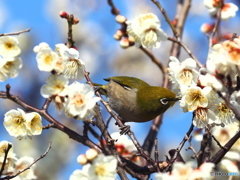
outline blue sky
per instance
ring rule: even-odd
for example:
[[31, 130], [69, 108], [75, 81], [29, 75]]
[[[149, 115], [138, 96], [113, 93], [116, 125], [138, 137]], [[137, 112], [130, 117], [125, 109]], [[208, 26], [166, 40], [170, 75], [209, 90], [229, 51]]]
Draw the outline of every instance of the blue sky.
[[[75, 17], [80, 18], [80, 23], [74, 29], [74, 38], [80, 53], [81, 60], [86, 61], [86, 68], [90, 71], [92, 80], [100, 83], [104, 83], [103, 78], [118, 75], [125, 75], [124, 71], [117, 69], [114, 65], [116, 59], [123, 59], [132, 56], [132, 49], [128, 50], [121, 49], [117, 41], [113, 40], [112, 36], [119, 27], [110, 13], [110, 9], [106, 1], [100, 1], [93, 0], [86, 2], [58, 0], [23, 0], [19, 1], [15, 0], [0, 0], [0, 10], [2, 13], [0, 23], [0, 33], [5, 33], [18, 31], [24, 29], [31, 28], [30, 33], [26, 33], [18, 36], [22, 50], [23, 68], [20, 72], [17, 78], [0, 83], [0, 89], [4, 90], [5, 85], [9, 82], [12, 87], [12, 92], [21, 96], [21, 98], [34, 105], [40, 107], [44, 101], [39, 92], [39, 88], [43, 85], [48, 74], [40, 72], [37, 67], [35, 55], [32, 50], [34, 46], [42, 42], [47, 42], [53, 49], [55, 44], [65, 42], [67, 25], [65, 21], [58, 16], [59, 10], [65, 10], [70, 13], [74, 13]], [[64, 138], [65, 143], [59, 142], [54, 146], [55, 137], [61, 136], [54, 134], [57, 131], [51, 129], [41, 137], [37, 137], [27, 141], [39, 149], [35, 152], [29, 152], [37, 157], [46, 149], [48, 140], [53, 140], [53, 147], [49, 155], [53, 156], [54, 152], [61, 151], [63, 156], [68, 146], [70, 154], [67, 153], [66, 162], [60, 161], [61, 165], [57, 177], [61, 180], [68, 179], [69, 176], [75, 169], [80, 167], [76, 162], [77, 155], [85, 152], [87, 148], [80, 145], [64, 136], [59, 138]], [[163, 159], [169, 148], [176, 148], [186, 132], [191, 122], [191, 113], [183, 113], [177, 104], [164, 114], [163, 124], [158, 136], [162, 158]], [[185, 31], [183, 39], [193, 52], [194, 52], [201, 62], [205, 62], [208, 44], [207, 39], [199, 30], [202, 23], [207, 22], [212, 22], [207, 11], [199, 1], [195, 0], [186, 23]], [[162, 21], [162, 28], [171, 34], [169, 28], [158, 9], [149, 1], [143, 1], [138, 4], [136, 0], [131, 1], [116, 1], [116, 5], [126, 17], [131, 18], [139, 13], [154, 12], [159, 16]], [[154, 85], [159, 85], [159, 79], [154, 77], [154, 72], [147, 72], [139, 70], [129, 70], [127, 75], [140, 77]], [[148, 132], [146, 127], [150, 127], [151, 122], [140, 124], [130, 123], [138, 139], [142, 142]], [[239, 32], [239, 25], [235, 22], [239, 22], [239, 11], [238, 16], [234, 20], [230, 20], [221, 24], [224, 32]], [[6, 139], [16, 143], [16, 148], [21, 147], [21, 143], [27, 145], [23, 141], [19, 141], [9, 136], [3, 127], [0, 127], [0, 141]], [[160, 57], [167, 57], [170, 49], [170, 43], [164, 43], [159, 50], [154, 50], [153, 53]], [[175, 8], [171, 5], [177, 1], [172, 0], [167, 2], [162, 3], [170, 17], [173, 18]], [[55, 117], [59, 117], [62, 123], [75, 127], [76, 123], [67, 122], [64, 116], [55, 113], [52, 106], [49, 112]], [[4, 113], [11, 108], [15, 108], [19, 106], [0, 100], [5, 106], [0, 112], [0, 116], [3, 118]], [[82, 123], [78, 121], [77, 130], [81, 129]], [[39, 172], [44, 163], [51, 163], [46, 161], [41, 164], [38, 168]], [[186, 53], [182, 53], [181, 58], [187, 58]], [[146, 59], [145, 55], [141, 55], [141, 59]], [[150, 61], [144, 66], [148, 66], [151, 62]], [[58, 145], [67, 147], [59, 148]], [[104, 117], [109, 117], [105, 113]], [[60, 158], [56, 155], [55, 159]], [[112, 131], [116, 130], [112, 127]]]

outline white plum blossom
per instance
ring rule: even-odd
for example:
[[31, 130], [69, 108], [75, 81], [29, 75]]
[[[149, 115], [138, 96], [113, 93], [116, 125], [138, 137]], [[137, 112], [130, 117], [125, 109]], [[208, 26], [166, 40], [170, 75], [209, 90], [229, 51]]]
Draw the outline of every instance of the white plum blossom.
[[21, 51], [21, 50], [18, 45], [19, 43], [17, 38], [9, 36], [4, 36], [0, 37], [0, 56], [5, 57], [14, 57], [20, 55]]
[[182, 108], [184, 112], [190, 111], [194, 111], [195, 110], [199, 107], [203, 107], [203, 108], [208, 106], [208, 102], [209, 102], [208, 98], [209, 98], [211, 94], [212, 88], [207, 86], [202, 89], [201, 88], [197, 86], [193, 86], [193, 87], [188, 88], [180, 101], [180, 105]]
[[59, 58], [56, 52], [55, 52], [48, 48], [44, 48], [40, 50], [37, 54], [36, 58], [39, 70], [41, 71], [45, 71], [49, 72], [53, 70], [56, 66]]
[[129, 152], [137, 151], [137, 150], [135, 146], [132, 141], [127, 137], [129, 136], [124, 135], [120, 135], [120, 133], [119, 132], [115, 132], [111, 134], [111, 137], [117, 141], [114, 143], [117, 150], [119, 148], [117, 147], [123, 146], [125, 153], [126, 151]]
[[76, 79], [81, 79], [84, 77], [85, 63], [80, 59], [79, 58], [79, 53], [76, 49], [72, 48], [69, 48], [63, 44], [57, 44], [56, 46], [56, 50], [58, 54], [62, 59], [62, 61], [64, 68], [63, 73], [67, 78]]
[[[233, 172], [238, 174], [240, 173], [240, 172], [239, 168], [237, 164], [239, 161], [238, 159], [236, 162], [228, 159], [225, 159], [225, 158], [221, 160], [219, 164], [219, 165], [222, 171], [223, 170], [225, 172], [231, 172], [229, 173]], [[239, 179], [239, 175], [237, 176]], [[236, 156], [238, 154], [237, 152]]]
[[97, 158], [95, 158], [88, 170], [88, 174], [90, 178], [90, 179], [95, 180], [115, 180], [116, 175], [117, 161], [116, 157], [114, 156], [108, 155], [110, 156], [106, 156], [102, 154], [99, 154]]
[[24, 118], [26, 119], [26, 126], [28, 130], [28, 134], [29, 136], [36, 135], [40, 135], [42, 131], [42, 121], [41, 117], [38, 113], [34, 112], [30, 112], [32, 113], [26, 113]]
[[[33, 158], [28, 156], [23, 156], [25, 157], [22, 157], [16, 161], [14, 170], [15, 170], [16, 173], [26, 168], [31, 164], [35, 161], [34, 160]], [[18, 177], [21, 179], [28, 180], [32, 180], [37, 179], [37, 177], [34, 173], [35, 165], [33, 165], [33, 166], [22, 173], [20, 173]]]
[[[90, 164], [87, 164], [86, 166], [85, 164], [81, 170], [79, 169], [75, 170], [70, 176], [69, 180], [81, 180], [79, 179], [84, 180], [91, 180], [88, 175], [88, 171], [90, 166]], [[93, 178], [92, 180], [94, 180]]]
[[69, 90], [65, 108], [65, 112], [68, 117], [73, 117], [77, 119], [81, 119], [84, 120], [88, 118], [91, 114], [94, 114], [94, 110], [93, 109], [97, 101], [101, 100], [100, 99], [99, 97], [93, 97], [94, 95], [94, 89], [89, 85], [80, 83], [76, 81], [70, 85], [68, 86], [68, 90]]
[[46, 83], [46, 84], [42, 86], [40, 90], [41, 94], [44, 98], [46, 98], [50, 97], [54, 95], [64, 96], [65, 95], [64, 91], [68, 86], [69, 81], [65, 76], [61, 75], [51, 75], [47, 78]]
[[195, 168], [193, 163], [191, 162], [184, 163], [180, 162], [176, 162], [173, 164], [172, 171], [169, 175], [169, 173], [156, 173], [155, 176], [156, 180], [197, 180], [195, 179], [207, 180], [212, 179], [211, 174], [212, 169], [214, 168], [214, 164], [212, 163], [203, 163], [199, 168]]
[[117, 161], [116, 157], [111, 155], [107, 156], [103, 155], [104, 154], [100, 154], [90, 163], [92, 164], [89, 163], [83, 166], [82, 170], [75, 170], [71, 175], [69, 179], [70, 180], [80, 180], [78, 179], [85, 180], [115, 180], [117, 169], [116, 171], [117, 165]]
[[[5, 163], [4, 170], [3, 172], [6, 173], [4, 172], [12, 171], [13, 169], [14, 162], [15, 162], [17, 158], [16, 159], [16, 155], [13, 151], [13, 147], [12, 147], [11, 147], [8, 152], [8, 155]], [[12, 146], [12, 143], [11, 143], [7, 141], [0, 141], [0, 166], [1, 168], [4, 160], [5, 154], [5, 152], [8, 148], [9, 143]]]
[[[227, 125], [223, 127], [216, 126], [212, 129], [212, 133], [221, 145], [225, 145], [229, 140], [230, 139], [239, 131], [239, 121], [235, 121], [234, 123]], [[238, 139], [231, 148], [231, 151], [228, 152], [234, 151], [239, 152], [240, 150], [240, 139]], [[216, 147], [218, 147], [218, 145], [214, 143], [212, 144]], [[237, 157], [239, 156], [235, 156], [235, 158]]]
[[201, 107], [197, 108], [194, 112], [194, 116], [195, 114], [193, 121], [193, 125], [198, 128], [205, 128], [208, 124], [212, 124], [215, 121], [216, 117], [215, 113], [209, 108], [204, 108]]
[[228, 20], [228, 19], [236, 16], [236, 12], [238, 11], [238, 7], [235, 4], [231, 3], [224, 3], [222, 7], [221, 6], [221, 1], [217, 0], [204, 0], [204, 4], [207, 9], [208, 9], [209, 13], [213, 16], [217, 14], [219, 8], [221, 8], [221, 19], [224, 20]]
[[236, 16], [236, 12], [238, 11], [238, 8], [235, 4], [231, 3], [225, 3], [223, 7], [222, 8], [221, 15], [221, 19], [224, 20], [228, 20], [228, 19]]
[[221, 80], [219, 80], [215, 77], [217, 76], [207, 73], [204, 75], [199, 75], [198, 82], [199, 80], [200, 85], [204, 87], [209, 86], [213, 88], [214, 90], [221, 91], [224, 89], [223, 84], [219, 81]]
[[10, 78], [15, 78], [18, 74], [19, 69], [23, 68], [22, 67], [22, 61], [20, 57], [5, 57], [7, 58], [0, 57], [0, 81], [7, 81], [5, 80], [9, 77]]
[[188, 179], [188, 178], [192, 172], [193, 170], [193, 164], [192, 162], [188, 162], [185, 164], [181, 162], [176, 162], [173, 164], [172, 175], [177, 179]]
[[228, 74], [229, 75], [232, 77], [234, 77], [237, 71], [237, 69], [235, 65], [233, 65], [229, 60], [228, 62], [229, 57], [227, 52], [224, 49], [222, 45], [223, 44], [216, 44], [209, 50], [208, 59], [206, 65], [208, 72], [215, 75], [216, 74], [223, 75], [225, 78]]
[[[230, 108], [226, 105], [225, 101], [219, 98], [218, 99], [216, 102], [215, 106], [212, 107], [213, 112], [216, 114], [216, 123], [227, 125], [232, 123], [236, 120], [235, 115]], [[235, 101], [231, 101], [231, 103], [235, 105], [235, 107], [237, 107], [237, 103]], [[239, 106], [238, 104], [238, 108], [239, 110]]]
[[180, 86], [183, 85], [189, 86], [194, 85], [196, 85], [199, 73], [196, 69], [197, 66], [195, 61], [191, 58], [187, 58], [187, 59], [180, 63], [178, 59], [172, 56], [170, 56], [171, 63], [170, 61], [169, 66], [169, 70], [170, 78], [173, 83], [177, 82]]
[[130, 20], [126, 21], [127, 27], [127, 33], [134, 38], [135, 42], [135, 45], [138, 47], [142, 45], [143, 47], [150, 48], [158, 48], [160, 47], [160, 43], [161, 41], [165, 41], [167, 40], [167, 36], [165, 32], [160, 28], [160, 22], [157, 16], [152, 13], [145, 13], [147, 14], [142, 14], [138, 16], [133, 20]]
[[208, 180], [213, 179], [213, 175], [212, 177], [211, 172], [212, 172], [214, 167], [215, 167], [215, 164], [214, 163], [210, 163], [206, 162], [202, 164], [201, 165], [199, 168], [194, 169], [191, 173], [188, 178], [188, 180], [196, 180], [198, 179], [201, 180], [199, 179], [204, 180]]
[[33, 48], [33, 50], [35, 53], [39, 53], [42, 49], [51, 49], [49, 45], [45, 42], [41, 42], [41, 43]]
[[42, 121], [41, 116], [37, 113], [33, 112], [29, 113], [25, 113], [23, 110], [18, 108], [17, 110], [11, 110], [6, 113], [5, 112], [4, 122], [4, 126], [10, 135], [16, 137], [21, 138], [27, 136], [37, 135], [41, 134], [42, 130]]

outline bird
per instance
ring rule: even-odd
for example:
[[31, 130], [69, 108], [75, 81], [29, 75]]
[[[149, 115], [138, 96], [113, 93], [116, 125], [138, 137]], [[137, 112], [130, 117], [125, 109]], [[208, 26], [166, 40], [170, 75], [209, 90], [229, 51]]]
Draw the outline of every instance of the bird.
[[116, 77], [105, 78], [104, 80], [108, 82], [108, 83], [104, 85], [95, 83], [100, 94], [106, 96], [109, 105], [121, 118], [123, 123], [128, 122], [136, 122], [138, 123], [150, 121], [159, 115], [163, 113], [168, 109], [175, 104], [176, 101], [180, 100], [175, 93], [170, 90], [163, 87], [153, 86], [150, 85], [144, 81], [140, 79], [134, 77], [122, 76], [114, 76]]

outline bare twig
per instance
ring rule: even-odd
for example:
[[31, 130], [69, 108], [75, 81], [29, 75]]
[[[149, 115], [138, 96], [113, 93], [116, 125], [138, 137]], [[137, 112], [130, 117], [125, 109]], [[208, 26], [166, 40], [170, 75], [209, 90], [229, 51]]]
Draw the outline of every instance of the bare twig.
[[119, 13], [121, 12], [117, 9], [112, 0], [108, 0], [108, 3], [111, 8], [111, 13], [116, 16], [117, 15], [121, 14]]
[[211, 43], [213, 43], [213, 39], [218, 29], [219, 25], [221, 21], [221, 17], [222, 7], [224, 4], [223, 0], [220, 0], [219, 2], [220, 4], [220, 8], [219, 6], [217, 14], [216, 19], [213, 30], [210, 36], [209, 37], [209, 49], [211, 49], [213, 44]]
[[175, 153], [173, 157], [172, 157], [170, 162], [173, 163], [174, 163], [178, 155], [183, 147], [185, 143], [185, 142], [189, 140], [189, 137], [194, 128], [194, 126], [192, 123], [188, 131], [184, 137], [182, 141], [179, 145], [178, 148], [177, 148]]
[[[145, 48], [141, 46], [140, 45], [140, 49], [152, 60], [152, 62], [156, 64], [162, 72], [164, 75], [166, 73], [165, 67], [164, 66], [152, 53]], [[164, 76], [163, 77], [163, 83], [164, 81]]]
[[32, 163], [22, 170], [21, 170], [14, 175], [10, 176], [5, 176], [4, 178], [0, 178], [0, 180], [3, 180], [10, 179], [14, 178], [20, 174], [31, 168], [31, 166], [32, 166], [38, 162], [38, 161], [46, 156], [51, 148], [51, 142], [50, 142], [48, 147], [44, 154], [43, 154]]
[[0, 34], [0, 38], [2, 36], [6, 36], [17, 35], [27, 32], [30, 32], [31, 28], [23, 30], [17, 32], [9, 33], [4, 33]]
[[4, 159], [2, 163], [2, 166], [0, 172], [0, 177], [1, 177], [5, 167], [6, 163], [9, 150], [13, 147], [12, 146], [9, 142], [6, 150], [5, 148], [4, 151], [5, 155], [4, 153]]
[[218, 164], [225, 155], [230, 149], [233, 145], [240, 137], [240, 131], [238, 131], [224, 146], [224, 148], [222, 148], [208, 161], [214, 163], [215, 165]]

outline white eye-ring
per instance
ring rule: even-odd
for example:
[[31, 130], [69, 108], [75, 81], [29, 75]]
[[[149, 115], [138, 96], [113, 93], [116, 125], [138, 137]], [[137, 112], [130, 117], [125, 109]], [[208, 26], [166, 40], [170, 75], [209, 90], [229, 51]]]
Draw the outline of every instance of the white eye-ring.
[[164, 98], [160, 99], [160, 101], [163, 105], [167, 105], [168, 103], [168, 99], [167, 98]]

